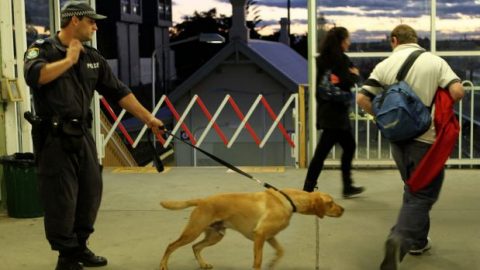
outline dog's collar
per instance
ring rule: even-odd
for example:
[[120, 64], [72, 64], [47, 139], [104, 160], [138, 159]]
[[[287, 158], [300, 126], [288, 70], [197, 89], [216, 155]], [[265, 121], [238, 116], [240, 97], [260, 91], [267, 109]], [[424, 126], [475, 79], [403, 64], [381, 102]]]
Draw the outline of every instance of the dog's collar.
[[281, 194], [288, 200], [292, 207], [292, 211], [295, 212], [296, 212], [297, 209], [293, 201], [287, 194], [275, 187], [267, 183], [264, 183], [264, 187], [273, 189]]
[[281, 194], [288, 200], [292, 207], [292, 211], [295, 212], [297, 211], [295, 210], [297, 210], [295, 205], [293, 201], [287, 194], [282, 191], [277, 189], [277, 191]]

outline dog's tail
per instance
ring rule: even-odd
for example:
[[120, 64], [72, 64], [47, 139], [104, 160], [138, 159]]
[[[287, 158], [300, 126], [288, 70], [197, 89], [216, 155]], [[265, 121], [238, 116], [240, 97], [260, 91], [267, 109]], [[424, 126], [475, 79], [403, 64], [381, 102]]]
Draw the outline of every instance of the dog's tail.
[[172, 210], [177, 210], [186, 208], [198, 205], [199, 201], [198, 199], [192, 199], [194, 200], [178, 201], [163, 201], [159, 203], [164, 207], [164, 208]]

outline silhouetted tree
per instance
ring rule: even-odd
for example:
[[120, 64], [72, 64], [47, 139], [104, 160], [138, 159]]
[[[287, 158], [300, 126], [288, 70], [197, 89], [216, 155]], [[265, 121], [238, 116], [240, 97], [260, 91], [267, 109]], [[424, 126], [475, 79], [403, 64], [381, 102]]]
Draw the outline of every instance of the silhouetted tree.
[[[184, 16], [184, 21], [174, 26], [170, 33], [170, 41], [174, 42], [186, 39], [200, 34], [201, 33], [217, 33], [228, 39], [229, 19], [224, 15], [218, 15], [217, 10], [214, 8], [204, 12], [196, 12], [191, 16]], [[196, 41], [180, 44], [171, 48], [175, 51], [176, 75], [176, 81], [174, 87], [184, 81], [221, 49], [226, 44], [207, 44]]]
[[252, 15], [252, 16], [251, 20], [247, 21], [247, 28], [249, 28], [250, 32], [250, 38], [255, 39], [261, 39], [261, 35], [257, 32], [259, 31], [264, 27], [259, 25], [262, 21], [261, 17], [260, 16], [260, 10], [259, 10], [257, 5], [257, 1], [253, 0], [248, 0], [246, 4], [246, 16]]
[[[214, 8], [204, 12], [195, 11], [193, 15], [184, 17], [184, 21], [174, 26], [170, 33], [170, 38], [171, 42], [175, 42], [204, 33], [216, 33], [222, 35], [226, 40], [226, 44], [210, 44], [195, 42], [182, 43], [172, 47], [175, 52], [176, 72], [176, 81], [174, 87], [184, 81], [203, 65], [228, 43], [228, 33], [231, 26], [231, 18], [222, 14], [218, 14], [216, 9]], [[250, 38], [259, 38], [260, 36], [255, 28], [260, 21], [258, 14], [254, 18], [254, 21], [247, 22], [247, 26], [250, 30]], [[249, 1], [251, 12], [258, 12], [254, 8], [256, 1]]]
[[217, 33], [222, 35], [226, 37], [230, 27], [229, 20], [226, 16], [221, 14], [217, 14], [217, 10], [214, 8], [204, 12], [195, 11], [193, 16], [184, 16], [184, 21], [174, 26], [170, 37], [172, 42], [174, 41], [183, 39], [197, 35], [201, 33]]

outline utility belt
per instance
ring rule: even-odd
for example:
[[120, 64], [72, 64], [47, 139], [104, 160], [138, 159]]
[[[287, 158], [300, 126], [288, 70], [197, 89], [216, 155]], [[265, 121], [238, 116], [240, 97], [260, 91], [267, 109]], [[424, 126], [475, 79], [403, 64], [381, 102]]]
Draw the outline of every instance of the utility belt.
[[54, 137], [59, 137], [64, 150], [68, 152], [77, 152], [80, 148], [83, 140], [83, 136], [88, 133], [88, 131], [91, 127], [91, 119], [85, 120], [78, 118], [61, 118], [57, 116], [49, 117], [34, 116], [30, 113], [25, 113], [24, 116], [32, 125], [32, 135], [35, 151], [39, 153], [42, 149], [45, 141], [49, 134]]
[[46, 120], [41, 119], [41, 126], [49, 130], [53, 136], [72, 136], [77, 137], [82, 136], [87, 133], [87, 132], [91, 127], [91, 122], [89, 121], [87, 122], [81, 119], [77, 118], [72, 118], [62, 119], [56, 116]]

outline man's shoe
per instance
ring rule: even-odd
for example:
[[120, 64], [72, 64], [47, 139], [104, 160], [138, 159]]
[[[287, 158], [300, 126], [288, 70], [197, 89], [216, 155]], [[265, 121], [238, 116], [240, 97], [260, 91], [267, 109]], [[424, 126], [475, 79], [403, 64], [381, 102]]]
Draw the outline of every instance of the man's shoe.
[[344, 188], [343, 193], [344, 198], [349, 198], [359, 194], [365, 191], [365, 188], [363, 187], [359, 187], [351, 186], [347, 188]]
[[390, 238], [389, 238], [386, 243], [385, 250], [385, 256], [383, 261], [380, 267], [381, 270], [396, 270], [399, 268], [400, 260], [400, 238], [395, 236]]
[[83, 270], [83, 267], [76, 259], [68, 257], [59, 257], [58, 260], [55, 270]]
[[76, 258], [83, 266], [88, 267], [98, 267], [107, 265], [107, 259], [104, 257], [100, 256], [96, 256], [90, 249], [86, 248], [84, 250], [78, 253], [77, 254]]
[[409, 254], [414, 255], [421, 255], [428, 250], [431, 249], [431, 241], [430, 237], [427, 237], [427, 243], [422, 247], [420, 247], [413, 245], [409, 251]]

